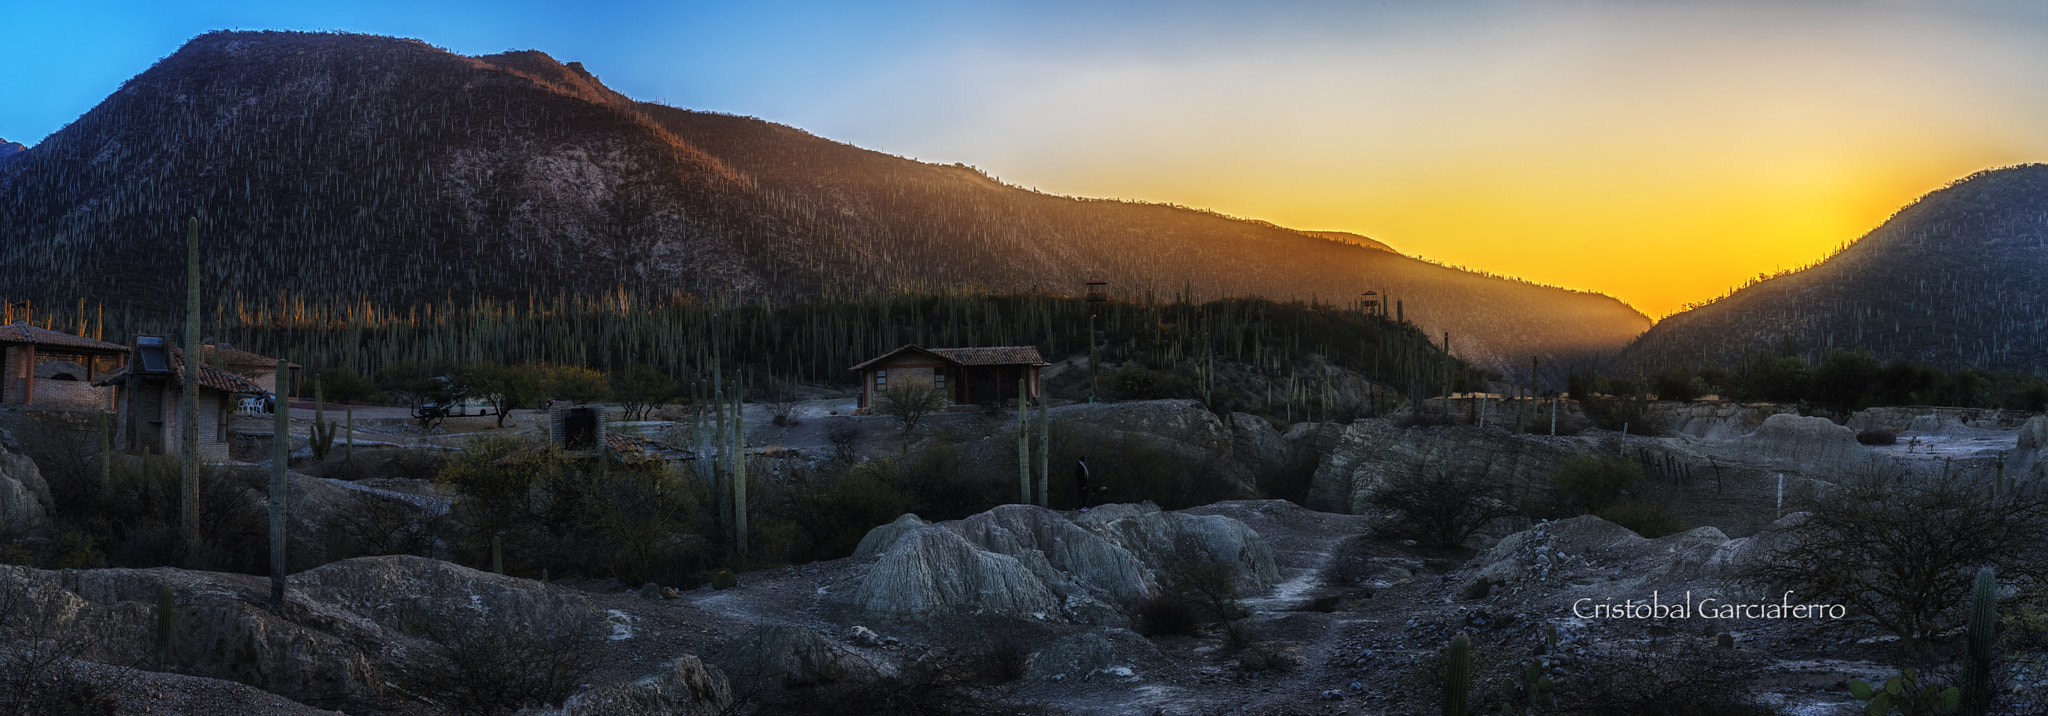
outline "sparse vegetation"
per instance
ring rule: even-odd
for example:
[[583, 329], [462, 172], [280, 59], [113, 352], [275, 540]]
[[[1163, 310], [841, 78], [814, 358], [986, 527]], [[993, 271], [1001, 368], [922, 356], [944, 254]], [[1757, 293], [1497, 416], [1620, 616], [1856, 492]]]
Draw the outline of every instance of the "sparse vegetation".
[[1388, 481], [1367, 499], [1374, 508], [1395, 512], [1401, 517], [1401, 525], [1418, 540], [1433, 547], [1457, 548], [1472, 536], [1498, 520], [1515, 515], [1519, 511], [1511, 504], [1509, 486], [1479, 473], [1457, 474], [1447, 469], [1421, 471]]

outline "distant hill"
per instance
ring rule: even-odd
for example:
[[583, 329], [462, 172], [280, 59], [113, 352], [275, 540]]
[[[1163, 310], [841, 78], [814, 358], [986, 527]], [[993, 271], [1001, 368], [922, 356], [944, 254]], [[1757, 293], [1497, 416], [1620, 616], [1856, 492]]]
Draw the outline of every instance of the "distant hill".
[[1358, 234], [1339, 231], [1304, 231], [1303, 233], [1335, 241], [1398, 254], [1399, 252], [1386, 243]]
[[1712, 303], [1668, 317], [1633, 342], [1623, 354], [1624, 362], [1652, 367], [1730, 361], [1760, 349], [1781, 347], [1787, 338], [1811, 359], [1832, 348], [1866, 348], [1883, 360], [1910, 360], [1948, 368], [1966, 367], [2048, 373], [2048, 165], [2032, 164], [1976, 173], [1916, 200], [1856, 242], [1815, 266], [1756, 282]]
[[0, 293], [16, 298], [148, 307], [174, 304], [182, 285], [182, 218], [202, 216], [207, 285], [226, 300], [357, 300], [398, 307], [451, 297], [626, 293], [789, 299], [891, 288], [1079, 291], [1083, 279], [1101, 277], [1125, 295], [1256, 295], [1348, 303], [1369, 289], [1398, 300], [1407, 317], [1435, 335], [1448, 330], [1455, 353], [1483, 362], [1616, 349], [1649, 325], [1646, 317], [1610, 297], [1474, 274], [1306, 232], [1174, 206], [1048, 195], [1010, 186], [973, 168], [922, 163], [854, 147], [771, 122], [632, 101], [606, 87], [582, 66], [530, 51], [464, 58], [416, 41], [348, 34], [217, 32], [194, 38], [18, 161], [0, 167]]
[[8, 162], [27, 150], [26, 146], [16, 142], [10, 142], [0, 137], [0, 165]]

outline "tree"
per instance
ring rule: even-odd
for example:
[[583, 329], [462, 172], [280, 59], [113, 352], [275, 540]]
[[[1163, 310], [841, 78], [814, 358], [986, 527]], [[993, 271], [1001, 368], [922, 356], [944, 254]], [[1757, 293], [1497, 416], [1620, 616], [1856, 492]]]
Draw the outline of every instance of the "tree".
[[613, 394], [605, 373], [588, 367], [556, 364], [540, 366], [538, 370], [543, 393], [553, 398], [576, 403], [598, 402], [609, 399]]
[[624, 410], [624, 419], [629, 420], [645, 420], [652, 409], [676, 398], [681, 386], [677, 380], [650, 364], [637, 363], [621, 376], [615, 376], [612, 394]]
[[460, 372], [460, 382], [466, 385], [473, 394], [491, 404], [496, 414], [498, 427], [504, 427], [507, 415], [515, 406], [532, 404], [537, 398], [541, 387], [539, 378], [530, 367], [508, 366], [492, 361], [471, 364]]
[[944, 389], [931, 381], [901, 380], [890, 384], [878, 393], [875, 403], [875, 412], [898, 418], [902, 423], [905, 437], [909, 436], [921, 419], [944, 408], [948, 402]]
[[1794, 590], [1797, 603], [1843, 604], [1863, 619], [1916, 644], [1961, 625], [1975, 573], [1983, 565], [1993, 565], [2001, 578], [2017, 585], [2036, 584], [2048, 573], [2043, 547], [2048, 545], [2048, 490], [2029, 483], [1994, 485], [1987, 479], [1918, 476], [1904, 471], [1853, 476], [1819, 498], [1798, 523], [1788, 528], [1771, 553], [1746, 570], [1746, 576], [1779, 589]]
[[423, 430], [431, 430], [447, 417], [450, 405], [468, 397], [468, 387], [455, 377], [417, 364], [396, 364], [379, 372], [377, 382], [388, 393], [412, 410], [412, 417], [417, 420]]
[[1432, 546], [1447, 548], [1458, 547], [1474, 534], [1496, 520], [1511, 516], [1517, 512], [1508, 502], [1508, 485], [1479, 473], [1456, 474], [1444, 469], [1431, 470], [1426, 468], [1390, 480], [1368, 498], [1375, 508], [1399, 513], [1404, 519], [1404, 526], [1419, 540]]

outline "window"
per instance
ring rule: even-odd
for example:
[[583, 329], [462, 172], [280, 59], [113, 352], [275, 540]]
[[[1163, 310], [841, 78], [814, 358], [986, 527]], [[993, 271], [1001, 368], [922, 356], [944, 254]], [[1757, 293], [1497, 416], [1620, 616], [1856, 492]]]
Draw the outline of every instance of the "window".
[[943, 367], [933, 367], [934, 382], [935, 386], [942, 391], [945, 389], [945, 373]]
[[225, 403], [217, 404], [218, 411], [217, 418], [217, 431], [216, 442], [227, 442], [229, 438], [228, 434], [229, 424], [229, 410]]
[[875, 389], [880, 390], [886, 387], [887, 375], [887, 370], [877, 370], [875, 373]]

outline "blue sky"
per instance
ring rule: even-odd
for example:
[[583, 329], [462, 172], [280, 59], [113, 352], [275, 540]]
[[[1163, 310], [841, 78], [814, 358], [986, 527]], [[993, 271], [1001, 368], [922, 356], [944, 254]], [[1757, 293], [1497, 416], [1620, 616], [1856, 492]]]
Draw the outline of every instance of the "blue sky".
[[340, 30], [416, 38], [467, 55], [533, 48], [580, 63], [628, 97], [763, 118], [861, 146], [938, 163], [967, 162], [1015, 184], [1063, 194], [1171, 202], [1308, 229], [1354, 231], [1432, 259], [1618, 296], [1656, 317], [1716, 294], [1758, 272], [1803, 265], [1870, 229], [1906, 201], [1975, 170], [2048, 158], [2048, 2], [2009, 0], [1784, 0], [1729, 2], [1450, 0], [1426, 2], [577, 2], [60, 2], [0, 0], [0, 138], [35, 144], [193, 36], [216, 29]]

